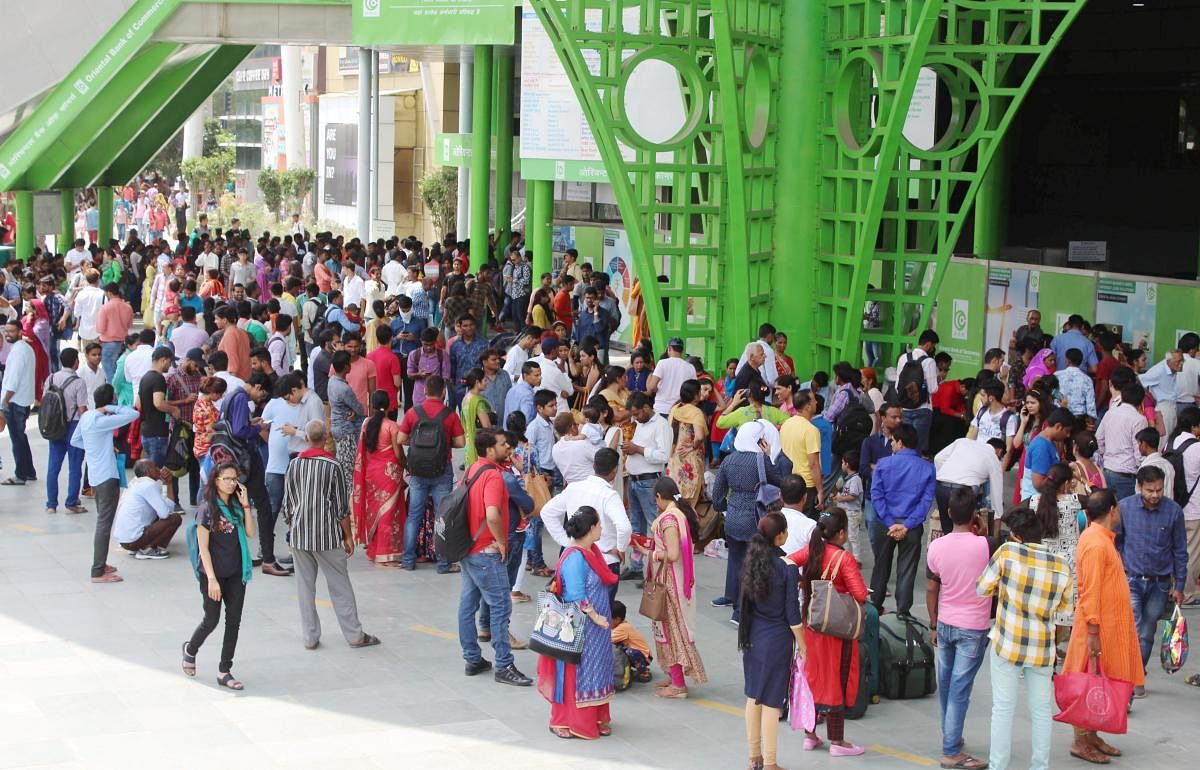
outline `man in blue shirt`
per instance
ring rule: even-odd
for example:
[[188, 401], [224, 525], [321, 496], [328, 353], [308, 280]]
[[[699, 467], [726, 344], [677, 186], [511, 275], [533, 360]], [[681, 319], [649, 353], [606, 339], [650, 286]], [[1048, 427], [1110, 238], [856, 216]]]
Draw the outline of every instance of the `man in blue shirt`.
[[534, 460], [540, 472], [551, 480], [552, 489], [560, 487], [560, 477], [552, 456], [552, 451], [555, 440], [555, 434], [552, 422], [557, 410], [557, 397], [551, 391], [540, 390], [535, 393], [534, 400], [536, 414], [534, 419], [528, 423], [526, 435], [532, 447]]
[[892, 429], [892, 456], [879, 460], [873, 476], [871, 498], [875, 508], [877, 519], [874, 527], [879, 545], [878, 554], [871, 581], [871, 600], [882, 614], [884, 600], [891, 575], [893, 557], [897, 552], [896, 609], [899, 614], [908, 614], [912, 609], [915, 579], [920, 555], [924, 523], [934, 497], [935, 487], [935, 468], [917, 452], [919, 438], [913, 426], [902, 423]]
[[1030, 443], [1026, 451], [1020, 490], [1020, 499], [1027, 499], [1040, 492], [1051, 465], [1061, 462], [1055, 442], [1065, 441], [1070, 435], [1075, 423], [1075, 416], [1065, 408], [1056, 408], [1049, 416], [1043, 429]]
[[70, 440], [73, 447], [84, 449], [90, 484], [94, 492], [97, 514], [91, 581], [95, 583], [114, 583], [123, 582], [116, 569], [106, 564], [112, 527], [117, 507], [120, 487], [119, 474], [123, 475], [124, 469], [118, 469], [113, 444], [113, 431], [132, 423], [140, 414], [132, 406], [115, 406], [115, 391], [109, 383], [94, 390], [95, 408], [84, 412]]
[[576, 341], [582, 344], [587, 337], [591, 337], [596, 341], [598, 349], [606, 349], [609, 331], [608, 326], [608, 316], [599, 304], [599, 293], [595, 287], [589, 287], [585, 293], [585, 307], [581, 309], [574, 325], [573, 332]]
[[525, 415], [527, 428], [532, 424], [537, 415], [535, 407], [535, 394], [541, 383], [541, 367], [536, 361], [526, 361], [521, 367], [521, 376], [506, 394], [505, 399], [502, 420], [506, 427], [509, 417], [513, 412], [520, 411]]
[[263, 427], [262, 418], [251, 418], [251, 402], [260, 402], [271, 389], [271, 381], [266, 374], [256, 371], [242, 387], [226, 395], [223, 407], [223, 417], [228, 422], [231, 435], [245, 444], [250, 462], [250, 470], [245, 484], [256, 512], [261, 553], [261, 565], [263, 574], [278, 576], [290, 576], [294, 571], [284, 567], [277, 562], [274, 552], [274, 520], [270, 498], [266, 486], [266, 468], [260, 445], [263, 441], [262, 433]]
[[1175, 428], [1177, 417], [1176, 406], [1178, 373], [1183, 369], [1183, 354], [1178, 350], [1170, 350], [1163, 359], [1139, 377], [1140, 382], [1155, 399], [1155, 411], [1163, 422], [1166, 435], [1171, 435]]
[[886, 403], [878, 411], [878, 421], [879, 429], [864, 439], [860, 452], [860, 473], [864, 489], [864, 522], [873, 553], [877, 559], [878, 545], [874, 524], [876, 519], [875, 508], [871, 501], [871, 485], [873, 474], [878, 462], [885, 457], [890, 457], [892, 453], [892, 430], [902, 423], [902, 410], [898, 405]]
[[488, 341], [477, 334], [475, 318], [467, 313], [457, 318], [460, 334], [450, 345], [448, 351], [451, 368], [451, 390], [454, 405], [459, 405], [467, 392], [463, 379], [470, 370], [479, 366], [481, 354], [489, 347]]
[[414, 307], [413, 301], [408, 295], [401, 295], [397, 300], [399, 314], [391, 320], [390, 324], [393, 334], [392, 348], [400, 360], [404, 394], [404, 403], [407, 409], [413, 405], [413, 389], [416, 382], [408, 377], [407, 356], [419, 348], [421, 334], [428, 326], [428, 318], [418, 315]]
[[1078, 349], [1082, 355], [1082, 363], [1080, 368], [1090, 373], [1095, 373], [1098, 360], [1093, 342], [1082, 333], [1081, 329], [1085, 323], [1083, 317], [1073, 313], [1068, 319], [1064, 331], [1053, 339], [1050, 346], [1055, 355], [1058, 369], [1066, 369], [1068, 365], [1066, 354], [1067, 349]]
[[[1129, 586], [1143, 665], [1147, 664], [1154, 645], [1158, 623], [1169, 597], [1178, 604], [1183, 604], [1188, 568], [1188, 559], [1185, 522], [1182, 508], [1164, 493], [1164, 473], [1158, 466], [1147, 465], [1140, 468], [1137, 474], [1137, 493], [1119, 501], [1120, 520], [1115, 528], [1117, 548], [1121, 555]], [[1144, 695], [1144, 687], [1137, 687], [1134, 695]]]
[[342, 308], [343, 294], [339, 291], [333, 290], [328, 293], [328, 306], [325, 311], [324, 318], [328, 328], [338, 333], [339, 337], [343, 337], [348, 333], [357, 333], [361, 331], [361, 325], [350, 320]]

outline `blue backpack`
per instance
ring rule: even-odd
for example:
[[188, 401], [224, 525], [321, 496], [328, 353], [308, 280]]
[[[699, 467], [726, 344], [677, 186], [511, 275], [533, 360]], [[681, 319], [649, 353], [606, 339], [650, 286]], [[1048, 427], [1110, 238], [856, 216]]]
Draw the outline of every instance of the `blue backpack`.
[[199, 552], [196, 515], [192, 515], [185, 525], [185, 538], [188, 555], [194, 574], [198, 579], [201, 575], [201, 564]]

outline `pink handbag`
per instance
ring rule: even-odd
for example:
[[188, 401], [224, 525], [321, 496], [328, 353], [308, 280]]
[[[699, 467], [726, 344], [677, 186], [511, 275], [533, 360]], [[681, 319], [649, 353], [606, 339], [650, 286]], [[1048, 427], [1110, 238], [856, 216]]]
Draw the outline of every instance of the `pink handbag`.
[[1106, 677], [1101, 670], [1097, 659], [1090, 657], [1086, 672], [1067, 672], [1054, 677], [1054, 695], [1061, 712], [1052, 718], [1056, 721], [1071, 725], [1080, 729], [1113, 734], [1126, 734], [1128, 707], [1134, 686], [1130, 682]]
[[813, 696], [804, 674], [804, 659], [796, 655], [793, 660], [789, 704], [789, 725], [794, 730], [804, 730], [810, 732], [815, 729], [816, 721], [816, 710]]

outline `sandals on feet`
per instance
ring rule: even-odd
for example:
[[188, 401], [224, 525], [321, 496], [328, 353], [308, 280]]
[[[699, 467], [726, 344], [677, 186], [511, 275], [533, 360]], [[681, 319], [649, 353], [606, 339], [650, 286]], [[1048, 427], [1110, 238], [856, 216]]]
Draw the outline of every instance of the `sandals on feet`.
[[549, 578], [553, 574], [549, 568], [545, 566], [539, 566], [541, 567], [536, 567], [531, 570], [532, 575], [539, 577]]
[[196, 657], [187, 653], [187, 647], [189, 642], [185, 641], [182, 646], [182, 669], [185, 674], [190, 677], [194, 677], [196, 673]]
[[381, 643], [380, 639], [364, 632], [362, 638], [356, 642], [350, 644], [349, 646], [353, 648], [361, 648], [378, 645]]
[[233, 677], [233, 676], [229, 671], [217, 677], [217, 682], [219, 686], [225, 687], [235, 691], [240, 691], [244, 689], [243, 683]]
[[950, 770], [982, 770], [988, 766], [987, 762], [975, 758], [968, 755], [952, 763], [941, 762], [941, 767]]
[[1103, 754], [1110, 757], [1119, 757], [1124, 756], [1122, 752], [1101, 739], [1097, 736], [1092, 736], [1091, 745], [1097, 750]]
[[611, 736], [613, 732], [611, 727], [611, 723], [602, 723], [598, 725], [598, 732], [601, 737], [606, 737]]
[[673, 686], [669, 686], [661, 688], [656, 688], [654, 695], [661, 698], [676, 699], [686, 699], [688, 696], [688, 690], [685, 688], [677, 688]]
[[552, 734], [561, 739], [573, 739], [576, 737], [566, 728], [558, 728], [550, 727], [549, 729]]
[[1083, 751], [1070, 750], [1071, 756], [1093, 764], [1103, 765], [1110, 764], [1110, 758], [1089, 744]]

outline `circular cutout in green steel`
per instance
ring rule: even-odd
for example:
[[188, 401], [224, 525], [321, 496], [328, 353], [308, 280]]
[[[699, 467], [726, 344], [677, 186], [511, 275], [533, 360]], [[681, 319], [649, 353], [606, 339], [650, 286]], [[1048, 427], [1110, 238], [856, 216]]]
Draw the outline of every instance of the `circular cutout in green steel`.
[[769, 60], [765, 52], [756, 46], [747, 50], [744, 79], [741, 95], [744, 146], [751, 151], [760, 150], [766, 138], [770, 118], [771, 98], [771, 76]]
[[947, 96], [950, 108], [947, 126], [940, 136], [936, 137], [931, 147], [923, 148], [915, 145], [905, 136], [905, 146], [915, 158], [931, 160], [945, 160], [962, 154], [974, 147], [988, 124], [990, 104], [985, 95], [986, 88], [980, 73], [966, 62], [950, 57], [931, 57], [923, 65], [935, 73], [937, 80], [936, 94], [944, 92]]
[[879, 152], [882, 136], [873, 117], [879, 95], [878, 83], [880, 66], [876, 52], [858, 51], [849, 55], [842, 65], [835, 84], [833, 105], [836, 134], [844, 152], [853, 157], [871, 157]]
[[622, 126], [619, 130], [627, 144], [647, 150], [664, 151], [678, 148], [692, 139], [702, 123], [708, 102], [706, 83], [697, 63], [674, 49], [663, 50], [647, 48], [638, 52], [623, 63], [616, 102], [616, 117]]

